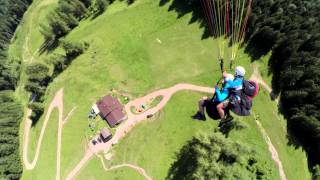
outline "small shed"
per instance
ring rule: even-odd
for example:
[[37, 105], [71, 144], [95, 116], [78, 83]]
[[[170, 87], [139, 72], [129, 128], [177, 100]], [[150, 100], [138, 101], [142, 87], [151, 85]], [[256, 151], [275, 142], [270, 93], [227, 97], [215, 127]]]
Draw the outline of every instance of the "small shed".
[[126, 115], [123, 111], [123, 107], [117, 98], [112, 97], [111, 95], [106, 95], [108, 96], [105, 96], [97, 102], [97, 106], [100, 112], [101, 113], [99, 113], [102, 118], [107, 120], [107, 121], [110, 126], [110, 127], [114, 127], [126, 119]]
[[110, 140], [111, 138], [112, 140], [112, 135], [110, 131], [106, 128], [102, 128], [100, 131], [100, 137], [104, 143], [105, 142], [106, 142]]

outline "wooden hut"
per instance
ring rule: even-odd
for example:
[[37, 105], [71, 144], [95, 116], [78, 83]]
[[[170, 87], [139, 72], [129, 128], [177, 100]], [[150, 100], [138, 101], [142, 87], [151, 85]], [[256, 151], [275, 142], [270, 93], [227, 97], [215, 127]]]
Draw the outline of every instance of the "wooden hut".
[[108, 96], [105, 96], [97, 102], [97, 106], [100, 112], [100, 115], [104, 120], [105, 118], [110, 126], [110, 127], [114, 127], [126, 119], [126, 115], [123, 111], [123, 107], [117, 98], [112, 97], [111, 95], [106, 95]]

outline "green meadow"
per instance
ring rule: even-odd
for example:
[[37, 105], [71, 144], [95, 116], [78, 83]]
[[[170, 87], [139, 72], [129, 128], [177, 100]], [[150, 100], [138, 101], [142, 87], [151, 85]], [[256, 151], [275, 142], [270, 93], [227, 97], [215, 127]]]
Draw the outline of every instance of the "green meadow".
[[[77, 108], [64, 126], [62, 135], [61, 174], [62, 180], [74, 168], [84, 155], [86, 148], [87, 115], [93, 103], [113, 89], [125, 91], [136, 98], [162, 88], [166, 88], [179, 83], [190, 83], [198, 85], [213, 87], [221, 75], [219, 67], [217, 41], [210, 39], [201, 39], [203, 30], [198, 23], [189, 23], [192, 17], [190, 13], [178, 18], [176, 11], [168, 11], [170, 3], [159, 7], [159, 1], [151, 0], [138, 0], [130, 6], [123, 2], [115, 1], [105, 12], [96, 18], [83, 20], [65, 39], [72, 41], [84, 41], [90, 44], [89, 49], [83, 54], [74, 60], [69, 67], [50, 84], [46, 93], [46, 110], [54, 95], [60, 88], [64, 89], [64, 116], [73, 108]], [[132, 163], [144, 168], [149, 175], [155, 179], [164, 179], [180, 148], [197, 133], [202, 132], [211, 133], [217, 126], [219, 122], [208, 119], [204, 122], [195, 121], [190, 118], [196, 111], [198, 99], [205, 94], [188, 91], [183, 91], [174, 95], [165, 108], [154, 117], [139, 124], [123, 139], [112, 149], [113, 159], [106, 165], [115, 165], [125, 163]], [[305, 151], [288, 145], [286, 122], [284, 118], [279, 114], [276, 102], [271, 101], [267, 92], [261, 90], [259, 96], [255, 98], [253, 112], [258, 115], [271, 140], [278, 152], [288, 179], [310, 179]], [[23, 18], [23, 22], [17, 31], [15, 38], [10, 48], [10, 56], [22, 58], [23, 67], [29, 63], [43, 60], [52, 53], [61, 52], [60, 47], [52, 52], [40, 55], [36, 52], [43, 42], [43, 38], [39, 31], [39, 25], [46, 22], [44, 17], [56, 6], [55, 0], [35, 0]], [[22, 179], [55, 179], [56, 163], [57, 129], [58, 125], [57, 111], [54, 111], [48, 124], [36, 167], [31, 171], [24, 169]], [[279, 173], [266, 144], [252, 116], [244, 118], [236, 117], [247, 128], [231, 131], [229, 138], [255, 149], [261, 161], [268, 167], [271, 179], [279, 179]], [[94, 157], [78, 174], [77, 179], [144, 179], [135, 171], [128, 168], [123, 168], [106, 172], [98, 158]], [[31, 130], [28, 156], [30, 160], [34, 157], [36, 143], [43, 123], [45, 112], [43, 116]], [[249, 57], [241, 48], [235, 65], [241, 65], [247, 68], [247, 78], [252, 74], [253, 66]], [[271, 77], [267, 75], [267, 65], [268, 55], [254, 64], [259, 65], [264, 78], [270, 85]], [[16, 95], [27, 105], [28, 94], [24, 92], [23, 87], [25, 75], [23, 76]], [[23, 134], [23, 122], [21, 126], [21, 134]]]

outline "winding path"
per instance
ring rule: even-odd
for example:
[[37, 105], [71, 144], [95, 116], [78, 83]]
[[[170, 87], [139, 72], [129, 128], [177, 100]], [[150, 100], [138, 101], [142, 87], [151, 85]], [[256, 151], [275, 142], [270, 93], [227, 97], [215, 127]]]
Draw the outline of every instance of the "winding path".
[[99, 156], [100, 159], [103, 167], [105, 169], [103, 170], [109, 171], [125, 167], [127, 167], [131, 168], [135, 170], [140, 174], [145, 177], [146, 180], [152, 180], [152, 178], [148, 175], [144, 169], [135, 165], [127, 163], [122, 164], [109, 167], [110, 168], [107, 168], [104, 162], [103, 157]]
[[[74, 179], [82, 167], [95, 155], [99, 156], [98, 153], [102, 151], [107, 152], [135, 126], [147, 118], [147, 115], [154, 114], [163, 108], [170, 99], [172, 95], [179, 91], [186, 90], [196, 91], [206, 93], [213, 93], [215, 89], [211, 88], [198, 86], [190, 84], [178, 84], [169, 88], [156, 91], [145, 96], [129, 102], [125, 107], [128, 116], [128, 120], [124, 121], [117, 129], [112, 139], [105, 143], [101, 143], [94, 146], [90, 143], [85, 155], [72, 171], [67, 176], [66, 180]], [[30, 170], [34, 168], [37, 162], [45, 130], [52, 111], [56, 108], [59, 110], [58, 130], [56, 172], [56, 180], [60, 179], [61, 142], [62, 129], [65, 122], [71, 115], [75, 108], [68, 114], [66, 118], [63, 118], [63, 89], [60, 89], [56, 94], [49, 106], [39, 137], [37, 144], [36, 151], [33, 161], [29, 162], [27, 157], [29, 140], [29, 133], [32, 123], [30, 119], [26, 118], [25, 122], [23, 152], [23, 159], [26, 169]], [[268, 146], [273, 159], [277, 165], [282, 180], [287, 180], [280, 160], [277, 152], [266, 132], [261, 125], [259, 121], [255, 120]], [[140, 114], [133, 114], [130, 110], [132, 106], [138, 106], [152, 98], [156, 98], [158, 96], [163, 96], [162, 101], [156, 106]], [[103, 161], [103, 168], [108, 171], [124, 167], [132, 168], [138, 172], [148, 180], [152, 179], [143, 168], [127, 163], [114, 166], [107, 168]], [[256, 69], [251, 78], [259, 82], [267, 91], [271, 91], [271, 89], [261, 78], [257, 69]], [[31, 110], [28, 110], [27, 117], [31, 114]]]
[[23, 153], [23, 162], [27, 170], [33, 170], [38, 160], [42, 142], [47, 125], [51, 115], [52, 111], [56, 108], [58, 109], [58, 131], [57, 146], [56, 175], [56, 179], [59, 180], [60, 178], [61, 145], [63, 125], [66, 121], [71, 115], [75, 109], [75, 108], [72, 109], [64, 119], [63, 116], [63, 89], [61, 89], [55, 94], [54, 98], [50, 104], [45, 117], [38, 140], [36, 148], [36, 151], [33, 159], [31, 163], [28, 159], [28, 150], [29, 140], [30, 130], [32, 126], [32, 121], [29, 117], [31, 114], [33, 112], [29, 109], [27, 110], [24, 129]]
[[[255, 116], [255, 121], [266, 142], [268, 146], [269, 151], [271, 154], [272, 158], [276, 164], [277, 165], [281, 180], [287, 180], [282, 164], [282, 163], [279, 157], [278, 153], [276, 149], [272, 143], [267, 133], [257, 118]], [[272, 88], [270, 88], [268, 84], [263, 80], [260, 74], [257, 66], [255, 66], [254, 69], [254, 71], [250, 79], [255, 81], [262, 85], [267, 92], [270, 93], [272, 92]]]
[[[72, 171], [68, 175], [66, 180], [73, 179], [88, 160], [92, 158], [94, 154], [98, 154], [101, 150], [102, 151], [106, 152], [110, 150], [113, 144], [115, 144], [122, 138], [136, 125], [147, 118], [147, 115], [154, 114], [163, 108], [170, 99], [174, 93], [183, 90], [189, 90], [207, 93], [214, 93], [214, 88], [203, 87], [189, 84], [178, 84], [166, 89], [162, 89], [149, 94], [145, 96], [129, 102], [125, 107], [128, 116], [128, 120], [124, 121], [117, 129], [112, 139], [105, 143], [101, 143], [94, 146], [89, 142], [89, 148], [82, 159]], [[138, 106], [152, 98], [156, 98], [158, 96], [163, 96], [162, 101], [156, 106], [140, 114], [136, 115], [131, 112], [130, 108], [133, 106]]]

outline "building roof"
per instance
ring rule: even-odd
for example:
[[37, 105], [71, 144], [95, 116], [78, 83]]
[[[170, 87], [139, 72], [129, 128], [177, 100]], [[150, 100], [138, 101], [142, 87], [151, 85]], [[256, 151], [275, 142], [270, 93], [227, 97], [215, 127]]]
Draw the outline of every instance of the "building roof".
[[111, 136], [112, 136], [111, 132], [106, 128], [102, 128], [104, 129], [101, 129], [100, 133], [103, 138], [105, 138], [105, 139], [110, 137]]
[[107, 120], [108, 124], [112, 127], [113, 127], [118, 124], [125, 119], [126, 115], [123, 112], [123, 107], [118, 100], [110, 95], [106, 95], [108, 96], [105, 96], [97, 102], [98, 109], [100, 110], [100, 114], [102, 117], [103, 118]]
[[112, 138], [112, 134], [111, 133], [107, 128], [104, 128], [100, 130], [100, 138], [101, 138], [103, 142], [107, 142], [108, 141]]

